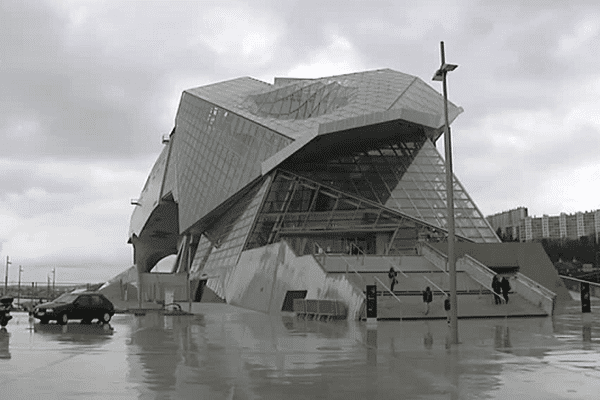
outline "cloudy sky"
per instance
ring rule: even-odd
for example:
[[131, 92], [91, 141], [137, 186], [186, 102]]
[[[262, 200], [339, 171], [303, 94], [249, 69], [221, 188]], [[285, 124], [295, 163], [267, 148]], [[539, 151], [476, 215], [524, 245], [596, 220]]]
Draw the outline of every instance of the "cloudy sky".
[[137, 198], [154, 161], [161, 150], [161, 136], [171, 131], [182, 90], [246, 75], [272, 83], [274, 76], [316, 77], [388, 67], [420, 77], [441, 92], [440, 84], [429, 80], [440, 62], [439, 41], [445, 41], [447, 61], [461, 65], [449, 77], [449, 98], [466, 110], [453, 124], [454, 171], [485, 215], [521, 206], [528, 207], [530, 216], [600, 209], [600, 7], [597, 1], [480, 1], [445, 1], [438, 4], [422, 1], [226, 1], [47, 1], [1, 0], [0, 5], [0, 269], [3, 281], [6, 257], [10, 255], [9, 281], [17, 281], [19, 264], [23, 266], [23, 281], [44, 281], [55, 267], [57, 282], [100, 282], [113, 276], [132, 264], [132, 249], [127, 240], [132, 198]]

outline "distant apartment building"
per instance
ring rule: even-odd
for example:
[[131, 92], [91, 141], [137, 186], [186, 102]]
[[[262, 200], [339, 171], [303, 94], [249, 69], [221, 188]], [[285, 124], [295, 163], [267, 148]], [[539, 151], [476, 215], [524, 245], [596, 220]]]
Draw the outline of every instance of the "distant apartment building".
[[544, 215], [542, 217], [528, 216], [527, 208], [521, 207], [515, 209], [499, 213], [486, 217], [491, 226], [497, 233], [499, 228], [502, 237], [523, 242], [528, 242], [540, 240], [545, 238], [550, 239], [577, 239], [583, 236], [595, 235], [595, 239], [598, 243], [600, 236], [600, 209], [591, 211], [579, 212], [572, 214], [560, 213], [562, 214], [554, 216]]
[[500, 229], [500, 233], [502, 237], [518, 241], [520, 241], [521, 233], [520, 227], [521, 225], [521, 221], [528, 217], [528, 211], [526, 207], [519, 207], [515, 209], [506, 211], [485, 217], [495, 231], [498, 233], [498, 229]]

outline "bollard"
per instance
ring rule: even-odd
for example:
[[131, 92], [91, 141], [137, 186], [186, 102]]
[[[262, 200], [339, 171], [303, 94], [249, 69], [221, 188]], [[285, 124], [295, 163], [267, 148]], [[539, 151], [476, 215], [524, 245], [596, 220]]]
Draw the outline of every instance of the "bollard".
[[585, 282], [580, 282], [580, 291], [581, 301], [582, 313], [590, 313], [591, 311], [590, 287], [589, 283]]
[[367, 324], [377, 323], [377, 285], [366, 285], [367, 319]]

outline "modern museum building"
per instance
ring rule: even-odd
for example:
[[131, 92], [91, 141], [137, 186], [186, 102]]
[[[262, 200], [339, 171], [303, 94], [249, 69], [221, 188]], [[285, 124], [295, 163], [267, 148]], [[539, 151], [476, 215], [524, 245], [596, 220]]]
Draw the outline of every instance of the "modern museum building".
[[[392, 266], [407, 271], [422, 268], [422, 248], [432, 249], [447, 239], [446, 178], [444, 160], [434, 144], [444, 133], [444, 97], [418, 77], [388, 69], [382, 69], [314, 79], [278, 78], [271, 84], [247, 76], [183, 91], [172, 132], [163, 137], [163, 148], [138, 199], [131, 201], [134, 206], [128, 237], [134, 251], [134, 267], [118, 279], [128, 279], [138, 289], [139, 301], [165, 300], [222, 301], [260, 311], [273, 312], [290, 308], [290, 298], [332, 299], [344, 302], [349, 318], [359, 319], [364, 307], [364, 273], [374, 279]], [[460, 182], [453, 177], [456, 239], [466, 244], [498, 244], [500, 240]], [[176, 254], [170, 274], [151, 274], [152, 270], [161, 259]], [[448, 103], [450, 122], [462, 112], [461, 108]]]

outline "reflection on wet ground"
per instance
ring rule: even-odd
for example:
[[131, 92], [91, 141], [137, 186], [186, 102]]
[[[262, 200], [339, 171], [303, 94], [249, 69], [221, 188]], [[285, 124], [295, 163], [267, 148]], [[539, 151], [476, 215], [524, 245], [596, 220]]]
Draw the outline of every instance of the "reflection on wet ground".
[[554, 318], [460, 320], [459, 325], [460, 346], [451, 346], [446, 321], [380, 321], [374, 328], [355, 321], [320, 322], [297, 319], [292, 316], [269, 316], [220, 304], [194, 304], [194, 316], [166, 316], [154, 311], [143, 316], [115, 315], [110, 325], [69, 323], [66, 327], [54, 324], [42, 325], [17, 312], [7, 331], [0, 332], [0, 384], [3, 398], [144, 399], [194, 398], [207, 399], [333, 399], [337, 398], [420, 399], [595, 399], [600, 381], [600, 313], [582, 314], [578, 304], [574, 302], [560, 306]]

